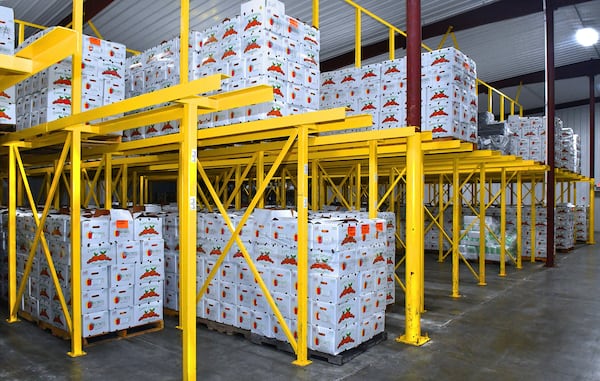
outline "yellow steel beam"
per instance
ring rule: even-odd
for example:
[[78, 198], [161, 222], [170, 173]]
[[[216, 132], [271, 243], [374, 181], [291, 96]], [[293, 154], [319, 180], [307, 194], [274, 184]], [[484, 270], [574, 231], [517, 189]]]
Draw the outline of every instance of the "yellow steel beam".
[[315, 28], [319, 29], [319, 0], [312, 0], [312, 26], [316, 27]]
[[112, 154], [108, 153], [104, 155], [105, 168], [104, 173], [104, 178], [105, 182], [104, 186], [105, 192], [104, 209], [111, 209], [112, 207], [113, 190], [112, 179], [112, 165], [113, 167], [112, 158]]

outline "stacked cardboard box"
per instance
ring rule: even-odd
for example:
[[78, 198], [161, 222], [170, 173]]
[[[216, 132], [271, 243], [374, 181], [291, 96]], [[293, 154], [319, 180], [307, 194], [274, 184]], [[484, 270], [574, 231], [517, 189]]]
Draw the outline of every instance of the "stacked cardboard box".
[[[422, 54], [421, 103], [421, 127], [423, 131], [432, 131], [434, 137], [452, 136], [462, 140], [476, 142], [477, 138], [477, 104], [475, 63], [461, 52], [452, 47]], [[345, 107], [350, 115], [369, 113], [373, 118], [371, 129], [386, 129], [406, 126], [406, 59], [402, 58], [377, 64], [367, 65], [361, 68], [351, 68], [321, 74], [321, 83], [320, 107], [324, 109], [334, 107]]]
[[[382, 212], [379, 219], [369, 220], [366, 213], [348, 212], [323, 213], [311, 214], [309, 228], [309, 347], [315, 350], [335, 354], [358, 345], [384, 330], [384, 308], [395, 301], [394, 267], [395, 263], [395, 214]], [[257, 209], [242, 228], [239, 234], [251, 258], [292, 333], [296, 337], [297, 303], [297, 219], [293, 211]], [[251, 331], [264, 336], [286, 341], [285, 335], [237, 244], [234, 244], [197, 307], [197, 316]], [[197, 284], [201, 286], [225, 248], [230, 232], [220, 214], [201, 212], [198, 216], [197, 243]], [[165, 260], [167, 270], [165, 287], [166, 307], [178, 310], [178, 250], [175, 244], [177, 213], [166, 213], [164, 225], [167, 249]], [[230, 211], [229, 216], [235, 226], [241, 221], [241, 211]], [[166, 225], [173, 234], [167, 237]]]
[[574, 217], [575, 211], [575, 206], [568, 203], [561, 203], [556, 205], [555, 214], [555, 245], [557, 249], [566, 249], [568, 250], [574, 248], [575, 240], [575, 221]]
[[[437, 224], [433, 224], [429, 230], [425, 233], [424, 248], [426, 250], [439, 250], [439, 237], [444, 234], [440, 230]], [[452, 207], [451, 205], [443, 212], [443, 228], [447, 235], [451, 237], [452, 235]], [[437, 217], [440, 208], [436, 206], [426, 205], [431, 214], [435, 217]], [[432, 223], [430, 216], [426, 212], [425, 217], [425, 229]], [[442, 248], [447, 251], [450, 247], [449, 241], [444, 238]]]
[[[317, 110], [319, 89], [319, 30], [285, 14], [284, 4], [276, 0], [254, 0], [241, 4], [241, 15], [226, 19], [220, 23], [203, 31], [191, 31], [190, 36], [188, 75], [191, 80], [218, 73], [226, 74], [230, 77], [223, 82], [221, 91], [232, 91], [256, 85], [268, 85], [273, 87], [274, 101], [199, 116], [198, 128], [206, 128]], [[130, 97], [179, 83], [179, 39], [176, 38], [142, 53], [140, 57], [132, 57], [128, 62], [128, 90]], [[177, 132], [177, 121], [172, 121], [159, 126], [150, 126], [125, 133], [125, 139], [136, 139]]]
[[[500, 208], [491, 207], [486, 210], [485, 223], [486, 226], [481, 226], [479, 216], [473, 216], [469, 207], [463, 209], [463, 230], [461, 230], [461, 236], [465, 235], [461, 240], [459, 246], [459, 251], [464, 255], [466, 259], [475, 260], [479, 259], [480, 247], [480, 233], [481, 229], [485, 229], [485, 260], [500, 261], [501, 245], [499, 241], [501, 240], [500, 227]], [[509, 228], [508, 217], [507, 219], [507, 228], [505, 234], [505, 250], [514, 256], [516, 247], [516, 230]], [[506, 258], [508, 261], [508, 254]]]
[[556, 128], [556, 138], [557, 148], [555, 151], [555, 165], [560, 168], [563, 168], [576, 173], [581, 173], [581, 144], [579, 135], [573, 133], [572, 128]]
[[[17, 129], [24, 129], [71, 115], [71, 95], [72, 65], [71, 60], [67, 59], [53, 65], [16, 85], [16, 119]], [[81, 111], [85, 111], [116, 102], [124, 99], [125, 95], [124, 77], [125, 51], [124, 45], [87, 36], [83, 36], [82, 79], [82, 88]], [[28, 44], [40, 36], [35, 35], [23, 44]]]
[[[128, 210], [116, 210], [109, 212], [84, 213], [81, 220], [81, 278], [82, 328], [83, 338], [162, 320], [163, 266], [164, 245], [160, 233], [160, 218], [139, 214], [133, 217]], [[52, 281], [49, 267], [40, 245], [36, 248], [31, 271], [20, 308], [33, 317], [62, 329], [67, 329], [64, 315], [57, 292]], [[71, 273], [70, 214], [49, 214], [44, 230], [61, 289], [69, 310], [71, 306]], [[35, 223], [31, 212], [20, 212], [17, 216], [17, 280], [21, 282], [35, 233]]]
[[[12, 8], [0, 6], [0, 54], [9, 55], [14, 55], [15, 37], [14, 13]], [[0, 92], [0, 124], [16, 124], [15, 101], [15, 91], [14, 86], [10, 88]]]
[[575, 239], [578, 241], [587, 241], [588, 237], [589, 211], [589, 207], [582, 205], [576, 205], [574, 211], [574, 219]]
[[507, 122], [507, 127], [510, 138], [510, 153], [522, 157], [523, 159], [544, 162], [546, 161], [546, 122], [545, 118], [537, 117], [529, 117], [509, 116]]

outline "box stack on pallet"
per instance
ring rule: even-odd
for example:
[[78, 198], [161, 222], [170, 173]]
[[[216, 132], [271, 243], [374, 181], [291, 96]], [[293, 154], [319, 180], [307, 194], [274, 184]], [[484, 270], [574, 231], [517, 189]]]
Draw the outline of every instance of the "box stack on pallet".
[[[441, 232], [437, 224], [433, 224], [429, 230], [425, 233], [424, 246], [424, 250], [439, 250], [439, 239]], [[443, 212], [443, 229], [450, 238], [452, 235], [452, 207], [451, 205]], [[435, 217], [437, 217], [440, 208], [436, 206], [426, 205], [431, 214]], [[425, 217], [425, 228], [426, 228], [433, 223], [429, 215], [426, 212]], [[442, 248], [447, 251], [450, 247], [450, 242], [444, 238]]]
[[[4, 7], [0, 6], [0, 54], [14, 56], [15, 36], [14, 12], [12, 8]], [[12, 125], [16, 124], [16, 118], [15, 87], [10, 88], [0, 92], [0, 124], [7, 124]]]
[[[422, 114], [421, 125], [422, 131], [432, 131], [434, 137], [453, 137], [466, 141], [477, 142], [477, 115], [476, 72], [475, 63], [461, 52], [453, 48], [445, 48], [439, 50], [423, 53], [422, 58], [421, 102]], [[406, 126], [406, 59], [402, 58], [375, 64], [367, 65], [361, 68], [350, 68], [321, 74], [320, 108], [324, 109], [334, 107], [346, 107], [350, 115], [369, 113], [373, 118], [371, 129], [386, 129]]]
[[[285, 14], [284, 3], [274, 0], [268, 0], [266, 7], [264, 1], [250, 1], [241, 4], [241, 15], [226, 19], [220, 23], [202, 31], [190, 32], [189, 69], [187, 74], [191, 80], [214, 74], [224, 74], [231, 77], [223, 81], [221, 91], [232, 91], [256, 85], [268, 85], [273, 87], [274, 101], [199, 116], [198, 128], [207, 128], [317, 110], [319, 90], [319, 31], [311, 26]], [[129, 58], [127, 66], [127, 98], [174, 85], [179, 82], [179, 38], [177, 37], [145, 51], [140, 55]], [[178, 121], [170, 121], [157, 125], [152, 125], [124, 132], [124, 140], [133, 140], [178, 132]]]
[[575, 240], [575, 206], [568, 203], [557, 203], [555, 211], [555, 245], [556, 249], [565, 250], [570, 250], [574, 248]]
[[[466, 259], [473, 260], [479, 259], [480, 247], [480, 230], [485, 229], [485, 256], [486, 260], [495, 261], [500, 261], [501, 247], [500, 241], [502, 237], [500, 233], [500, 208], [491, 207], [486, 210], [485, 223], [485, 227], [480, 226], [480, 216], [473, 216], [470, 208], [463, 208], [463, 229], [460, 234], [466, 234], [461, 240], [459, 246], [459, 251], [463, 254]], [[516, 255], [516, 233], [514, 229], [507, 229], [505, 235], [505, 250], [512, 255]], [[511, 226], [508, 221], [510, 220], [507, 213], [507, 226]], [[508, 254], [506, 258], [508, 261]]]
[[576, 205], [574, 211], [574, 221], [575, 237], [577, 241], [581, 241], [585, 242], [588, 238], [588, 234], [589, 228], [588, 230], [589, 218], [589, 207], [584, 205]]
[[[83, 337], [90, 337], [155, 322], [162, 322], [163, 266], [163, 243], [160, 233], [160, 218], [141, 214], [132, 215], [127, 210], [116, 210], [108, 212], [83, 213], [81, 221], [81, 275], [82, 331]], [[35, 250], [21, 305], [21, 310], [34, 319], [65, 331], [67, 327], [57, 292], [52, 281], [49, 267], [40, 243]], [[70, 234], [71, 220], [69, 214], [50, 214], [45, 223], [44, 232], [67, 307], [71, 308], [71, 251]], [[35, 235], [35, 222], [32, 213], [19, 211], [17, 217], [17, 282], [21, 283]]]
[[573, 133], [573, 129], [569, 128], [559, 128], [558, 124], [555, 133], [556, 148], [555, 153], [555, 165], [559, 168], [563, 168], [575, 173], [581, 173], [581, 144], [579, 135]]
[[[71, 60], [67, 59], [52, 65], [46, 69], [21, 82], [16, 85], [16, 122], [18, 130], [27, 128], [71, 115], [71, 96], [72, 64]], [[83, 39], [81, 111], [85, 111], [116, 102], [124, 99], [125, 95], [125, 67], [126, 49], [124, 45], [84, 35]], [[25, 47], [48, 31], [48, 29], [26, 39], [19, 48]]]
[[[366, 213], [355, 212], [311, 213], [309, 227], [309, 349], [331, 354], [337, 354], [369, 340], [384, 330], [384, 316], [385, 306], [395, 301], [394, 267], [395, 263], [395, 214], [382, 212], [379, 219], [368, 219]], [[297, 219], [290, 210], [257, 209], [241, 229], [240, 237], [292, 333], [296, 335], [297, 302]], [[263, 337], [287, 341], [285, 336], [238, 246], [234, 244], [197, 307], [198, 317], [246, 330]], [[203, 284], [230, 237], [230, 232], [220, 214], [203, 212], [198, 214], [197, 276], [198, 286]], [[167, 308], [177, 310], [177, 291], [166, 288]], [[178, 266], [173, 266], [167, 274], [178, 285]], [[238, 211], [230, 211], [229, 216], [236, 226], [243, 215]], [[166, 216], [164, 221], [177, 219], [174, 213]], [[179, 252], [175, 249], [170, 252], [176, 257]], [[171, 245], [168, 238], [165, 245]]]
[[526, 160], [533, 160], [539, 162], [545, 162], [547, 154], [546, 143], [546, 119], [541, 117], [521, 117], [513, 115], [508, 117], [506, 124], [510, 140], [509, 147], [509, 153], [515, 155], [519, 156]]

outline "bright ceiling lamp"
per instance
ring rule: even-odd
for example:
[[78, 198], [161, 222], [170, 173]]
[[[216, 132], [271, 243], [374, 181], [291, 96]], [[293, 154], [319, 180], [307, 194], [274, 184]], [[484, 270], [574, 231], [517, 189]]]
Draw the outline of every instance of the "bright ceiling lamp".
[[581, 28], [576, 33], [576, 39], [579, 44], [583, 46], [591, 46], [597, 43], [599, 38], [598, 32], [592, 28]]

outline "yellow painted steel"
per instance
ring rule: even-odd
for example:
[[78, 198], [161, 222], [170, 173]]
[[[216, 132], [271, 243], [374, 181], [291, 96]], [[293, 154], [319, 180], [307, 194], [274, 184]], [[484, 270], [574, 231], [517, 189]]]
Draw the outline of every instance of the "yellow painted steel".
[[[40, 239], [45, 257], [55, 289], [65, 320], [66, 325], [70, 331], [72, 326], [72, 322], [57, 274], [55, 266], [44, 234], [40, 234]], [[36, 211], [37, 209], [25, 170], [23, 163], [18, 151], [17, 147], [12, 147], [16, 155], [18, 166], [22, 176], [27, 197], [31, 208], [34, 221], [36, 225], [36, 231], [39, 230], [43, 232], [44, 226]], [[48, 191], [48, 196], [45, 202], [45, 206], [44, 211], [50, 208], [52, 204], [54, 191], [56, 192], [60, 176], [55, 176], [53, 184]], [[33, 253], [37, 249], [37, 245], [31, 248]], [[25, 282], [27, 278], [22, 281]]]
[[499, 121], [504, 121], [505, 119], [505, 102], [506, 100], [504, 96], [502, 95], [501, 94], [499, 104], [500, 106]]
[[453, 169], [452, 186], [453, 223], [452, 242], [452, 292], [451, 296], [454, 298], [460, 298], [459, 287], [459, 282], [460, 274], [459, 270], [460, 259], [459, 248], [460, 226], [460, 182], [458, 168], [459, 164], [456, 158], [453, 161], [454, 171]]
[[[77, 125], [70, 134], [70, 139], [71, 179], [70, 183], [71, 191], [70, 199], [71, 213], [71, 285], [72, 317], [71, 342], [71, 350], [68, 354], [72, 357], [78, 357], [86, 354], [82, 349], [82, 315], [81, 292], [81, 227], [80, 223], [81, 217], [80, 167], [81, 155], [81, 133]], [[74, 20], [78, 20], [77, 19], [74, 12]]]
[[308, 130], [307, 126], [300, 126], [298, 133], [298, 140], [297, 147], [298, 151], [297, 174], [297, 198], [298, 228], [297, 232], [298, 238], [298, 252], [297, 256], [298, 260], [297, 272], [298, 292], [297, 304], [298, 306], [297, 325], [298, 337], [296, 353], [297, 357], [293, 364], [300, 366], [308, 366], [311, 362], [308, 358], [308, 353], [307, 349], [308, 341]]
[[8, 192], [8, 205], [9, 209], [8, 222], [8, 283], [9, 291], [8, 295], [9, 309], [9, 316], [7, 320], [10, 323], [18, 321], [17, 314], [17, 309], [12, 307], [18, 304], [16, 287], [17, 283], [16, 270], [17, 265], [16, 260], [16, 250], [17, 246], [16, 239], [16, 220], [17, 194], [17, 184], [16, 161], [15, 148], [11, 146], [9, 149], [9, 156], [8, 169], [9, 173]]
[[389, 49], [389, 60], [394, 60], [395, 58], [395, 33], [394, 29], [390, 28], [388, 33]]
[[105, 193], [104, 208], [107, 209], [112, 209], [112, 197], [113, 193], [112, 176], [112, 154], [108, 153], [104, 155], [105, 169], [105, 176], [104, 178], [105, 182], [104, 189]]
[[[319, 187], [320, 182], [319, 169], [318, 164], [318, 160], [311, 160], [311, 203], [312, 211], [318, 211], [321, 209], [320, 198], [320, 192], [323, 192], [320, 186]], [[284, 187], [285, 185], [285, 181], [283, 181]]]
[[594, 189], [595, 185], [595, 181], [593, 177], [589, 181], [589, 210], [588, 233], [588, 237], [587, 244], [595, 244], [594, 230], [595, 224], [595, 193]]
[[486, 177], [485, 164], [482, 163], [480, 171], [479, 194], [480, 197], [479, 202], [479, 225], [480, 232], [479, 241], [479, 281], [478, 285], [482, 286], [486, 286], [485, 263], [485, 254], [486, 249], [485, 240], [486, 220], [485, 222], [486, 210]]
[[315, 28], [319, 29], [319, 0], [312, 0], [312, 26], [316, 27]]
[[361, 19], [361, 9], [357, 8], [355, 10], [355, 67], [360, 69], [361, 65], [361, 59], [362, 61], [361, 54], [362, 49], [361, 36], [362, 32], [361, 31], [362, 26]]
[[[184, 111], [180, 131], [182, 138], [180, 153], [180, 164], [178, 176], [181, 185], [179, 210], [180, 224], [180, 293], [181, 303], [180, 323], [183, 331], [182, 336], [183, 380], [196, 380], [196, 299], [195, 295], [196, 285], [196, 245], [197, 215], [196, 209], [197, 201], [197, 132], [197, 107], [192, 102], [184, 104]], [[188, 1], [182, 1], [182, 25], [187, 19], [187, 12], [184, 13], [184, 3], [189, 7]]]
[[534, 175], [531, 180], [530, 199], [531, 197], [531, 208], [530, 212], [531, 216], [530, 225], [530, 262], [534, 264], [536, 257], [535, 259], [536, 239], [535, 241], [536, 233], [536, 215], [535, 211], [537, 204], [536, 188], [537, 188], [536, 178]]
[[[345, 189], [346, 195], [350, 202], [354, 201], [354, 206], [356, 210], [361, 210], [362, 193], [361, 195], [362, 183], [362, 178], [361, 174], [362, 168], [361, 163], [357, 163], [354, 169], [354, 175], [353, 173], [354, 181], [354, 193], [352, 187], [350, 181]], [[367, 209], [370, 211], [370, 203]]]
[[[378, 172], [377, 141], [369, 141], [369, 180], [368, 201], [369, 199], [368, 208], [369, 218], [377, 218], [378, 208], [378, 199], [379, 195], [378, 188]], [[360, 199], [360, 191], [359, 189], [359, 201]], [[360, 178], [360, 171], [358, 175]]]
[[522, 191], [522, 173], [518, 171], [517, 175], [517, 179], [516, 210], [516, 227], [517, 261], [517, 269], [522, 269], [522, 206], [523, 202]]
[[121, 195], [120, 199], [121, 203], [121, 208], [127, 208], [128, 206], [128, 178], [129, 180], [128, 171], [128, 164], [123, 162], [122, 167], [121, 189]]
[[[256, 187], [257, 189], [262, 186], [264, 179], [264, 168], [265, 164], [264, 159], [265, 159], [265, 155], [264, 151], [259, 151], [257, 156], [256, 169]], [[263, 195], [259, 200], [257, 207], [260, 208], [264, 208], [265, 204], [265, 198]]]
[[506, 276], [506, 189], [507, 185], [506, 176], [506, 170], [503, 168], [501, 172], [500, 197], [501, 210], [500, 213], [500, 254], [500, 271], [499, 276], [503, 277]]
[[422, 216], [422, 196], [420, 184], [423, 180], [422, 165], [421, 134], [417, 133], [407, 138], [407, 170], [406, 181], [407, 185], [406, 200], [406, 246], [405, 285], [406, 289], [405, 296], [405, 333], [395, 340], [408, 344], [419, 346], [425, 344], [430, 338], [421, 335], [421, 320], [420, 302], [421, 298], [420, 261], [423, 252], [418, 252], [420, 247], [419, 242], [422, 238], [423, 225]]

